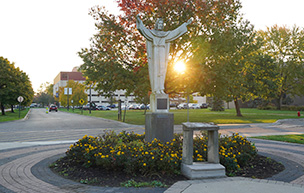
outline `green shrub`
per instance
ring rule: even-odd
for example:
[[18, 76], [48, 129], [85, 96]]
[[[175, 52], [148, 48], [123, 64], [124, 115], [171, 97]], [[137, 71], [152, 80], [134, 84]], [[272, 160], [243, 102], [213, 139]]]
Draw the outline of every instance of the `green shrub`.
[[289, 105], [291, 106], [282, 106], [281, 109], [282, 110], [299, 111], [304, 111], [304, 106], [295, 106]]
[[[101, 167], [108, 170], [122, 170], [130, 174], [134, 174], [138, 173], [143, 175], [157, 173], [168, 173], [166, 174], [180, 173], [180, 167], [182, 159], [182, 134], [176, 134], [174, 139], [169, 142], [162, 142], [159, 140], [155, 139], [151, 142], [144, 141], [144, 135], [132, 133], [122, 132], [118, 134], [112, 131], [113, 132], [107, 132], [103, 135], [99, 137], [85, 136], [73, 145], [71, 145], [66, 154], [69, 159], [74, 162], [89, 167]], [[256, 149], [247, 139], [234, 133], [232, 136], [227, 136], [221, 137], [219, 141], [220, 149], [219, 153], [220, 157], [220, 162], [225, 166], [228, 173], [232, 174], [247, 163], [252, 157], [256, 155]], [[194, 149], [193, 160], [196, 162], [207, 161], [207, 146], [208, 138], [203, 135], [194, 137]]]

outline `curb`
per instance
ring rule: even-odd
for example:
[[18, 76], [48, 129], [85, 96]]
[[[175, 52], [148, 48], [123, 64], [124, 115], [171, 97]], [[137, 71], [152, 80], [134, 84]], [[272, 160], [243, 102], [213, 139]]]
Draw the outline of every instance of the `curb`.
[[30, 113], [32, 109], [29, 109], [28, 113], [26, 115], [22, 120], [27, 120], [29, 117], [29, 113]]

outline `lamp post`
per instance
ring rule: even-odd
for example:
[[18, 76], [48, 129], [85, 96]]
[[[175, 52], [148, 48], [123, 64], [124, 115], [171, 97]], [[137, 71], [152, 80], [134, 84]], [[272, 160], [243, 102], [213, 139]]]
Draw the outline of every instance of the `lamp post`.
[[91, 95], [92, 97], [91, 92], [91, 88], [92, 84], [90, 84], [89, 98], [89, 114], [91, 114], [91, 108], [92, 106]]

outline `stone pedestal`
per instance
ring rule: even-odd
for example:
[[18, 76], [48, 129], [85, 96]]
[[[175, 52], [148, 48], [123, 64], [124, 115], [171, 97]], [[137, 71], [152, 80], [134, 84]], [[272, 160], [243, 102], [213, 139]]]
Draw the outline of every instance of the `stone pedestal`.
[[[219, 163], [219, 151], [218, 134], [218, 130], [220, 128], [216, 125], [208, 123], [194, 123], [188, 122], [183, 124], [183, 151], [181, 171], [183, 175], [184, 175], [190, 179], [216, 178], [221, 177], [225, 177], [225, 167]], [[197, 162], [193, 163], [193, 130], [204, 130], [208, 131], [208, 147], [207, 162]]]
[[145, 140], [151, 142], [155, 138], [165, 142], [167, 142], [173, 139], [174, 125], [174, 117], [173, 113], [148, 113], [146, 114], [145, 127]]
[[152, 93], [150, 96], [150, 108], [152, 112], [146, 114], [145, 127], [145, 140], [150, 142], [155, 138], [165, 142], [167, 142], [173, 139], [174, 125], [174, 115], [173, 113], [169, 113], [169, 98], [167, 94], [160, 94]]

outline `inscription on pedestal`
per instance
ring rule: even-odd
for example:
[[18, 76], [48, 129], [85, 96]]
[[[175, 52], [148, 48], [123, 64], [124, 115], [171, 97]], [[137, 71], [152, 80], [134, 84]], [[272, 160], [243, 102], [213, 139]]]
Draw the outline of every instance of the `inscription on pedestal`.
[[157, 99], [157, 109], [162, 110], [166, 110], [167, 108], [167, 99]]

